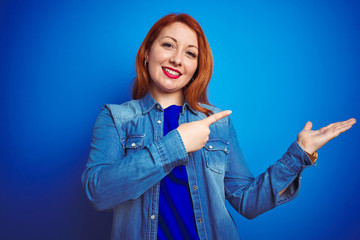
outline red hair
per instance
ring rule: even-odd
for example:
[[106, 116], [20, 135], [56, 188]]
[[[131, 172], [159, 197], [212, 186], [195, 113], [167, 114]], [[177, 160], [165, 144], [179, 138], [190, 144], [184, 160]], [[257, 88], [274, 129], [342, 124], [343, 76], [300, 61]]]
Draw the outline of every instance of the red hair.
[[163, 17], [154, 24], [149, 31], [142, 43], [138, 51], [136, 59], [136, 75], [132, 94], [134, 99], [139, 99], [146, 95], [149, 89], [150, 83], [150, 76], [147, 69], [144, 65], [145, 57], [145, 53], [151, 49], [153, 43], [160, 33], [162, 29], [171, 24], [177, 22], [183, 23], [196, 32], [197, 36], [199, 53], [198, 56], [198, 66], [193, 78], [183, 90], [184, 96], [190, 107], [207, 115], [208, 116], [212, 111], [199, 105], [199, 103], [209, 104], [207, 96], [207, 90], [213, 71], [213, 59], [211, 50], [207, 40], [201, 27], [197, 21], [194, 18], [187, 14], [182, 13], [180, 14], [170, 14]]

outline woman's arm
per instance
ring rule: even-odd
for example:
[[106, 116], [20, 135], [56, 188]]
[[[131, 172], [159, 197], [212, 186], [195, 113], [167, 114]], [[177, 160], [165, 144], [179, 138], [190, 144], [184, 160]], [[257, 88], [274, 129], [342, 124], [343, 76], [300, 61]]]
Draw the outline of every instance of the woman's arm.
[[188, 160], [188, 156], [179, 134], [177, 130], [172, 131], [160, 140], [153, 143], [134, 153], [125, 156], [125, 150], [120, 140], [125, 137], [121, 129], [116, 129], [113, 118], [107, 106], [102, 108], [94, 127], [91, 148], [86, 168], [82, 176], [82, 181], [88, 197], [96, 209], [103, 210], [112, 208], [128, 200], [137, 198], [146, 191], [158, 182], [176, 166], [186, 164]]
[[[269, 167], [266, 171], [255, 178], [251, 173], [243, 156], [237, 138], [236, 133], [230, 120], [230, 151], [228, 155], [228, 169], [226, 173], [224, 182], [226, 198], [230, 203], [239, 213], [248, 218], [253, 218], [264, 212], [269, 210], [280, 204], [284, 203], [293, 199], [298, 194], [300, 183], [300, 175], [305, 168], [314, 165], [308, 155], [298, 143], [294, 142], [289, 148], [282, 158]], [[319, 133], [314, 133], [310, 132], [309, 126], [305, 126], [304, 130], [298, 134], [298, 141], [306, 143], [308, 153], [312, 154], [327, 142], [335, 136], [339, 135], [339, 133], [329, 135], [327, 138], [319, 137]], [[341, 124], [342, 127], [336, 128], [340, 132], [350, 128]], [[348, 124], [354, 125], [355, 121], [349, 121]], [[316, 143], [315, 147], [308, 143], [311, 142]], [[329, 127], [324, 128], [329, 130]], [[319, 138], [323, 140], [316, 140]]]

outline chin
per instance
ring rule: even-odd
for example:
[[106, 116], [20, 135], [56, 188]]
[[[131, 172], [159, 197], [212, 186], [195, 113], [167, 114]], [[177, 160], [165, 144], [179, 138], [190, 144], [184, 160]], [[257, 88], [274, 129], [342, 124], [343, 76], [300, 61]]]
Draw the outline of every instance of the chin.
[[179, 89], [165, 88], [163, 88], [162, 91], [166, 93], [173, 93], [179, 91]]
[[164, 92], [171, 93], [176, 92], [180, 90], [182, 89], [176, 86], [166, 85], [164, 86], [163, 84], [160, 89]]

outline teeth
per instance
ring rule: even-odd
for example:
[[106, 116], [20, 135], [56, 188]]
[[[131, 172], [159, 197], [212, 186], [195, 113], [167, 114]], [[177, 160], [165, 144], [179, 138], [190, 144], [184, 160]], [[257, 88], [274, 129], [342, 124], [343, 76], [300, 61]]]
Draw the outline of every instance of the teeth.
[[165, 71], [175, 76], [179, 76], [181, 74], [177, 72], [167, 68], [164, 68]]

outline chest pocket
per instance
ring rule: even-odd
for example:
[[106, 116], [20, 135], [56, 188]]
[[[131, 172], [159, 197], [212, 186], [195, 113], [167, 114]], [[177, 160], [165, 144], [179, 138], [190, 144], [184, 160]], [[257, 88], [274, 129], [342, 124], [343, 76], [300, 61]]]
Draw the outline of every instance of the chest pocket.
[[127, 155], [138, 151], [142, 149], [143, 148], [144, 140], [144, 136], [130, 136], [126, 139], [125, 144], [125, 154]]
[[209, 139], [207, 143], [206, 143], [204, 147], [205, 149], [205, 154], [206, 166], [212, 171], [220, 174], [224, 172], [226, 168], [226, 160], [229, 149], [229, 144], [226, 142], [222, 140], [218, 139]]

